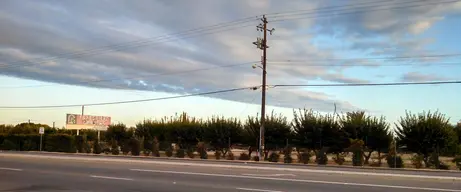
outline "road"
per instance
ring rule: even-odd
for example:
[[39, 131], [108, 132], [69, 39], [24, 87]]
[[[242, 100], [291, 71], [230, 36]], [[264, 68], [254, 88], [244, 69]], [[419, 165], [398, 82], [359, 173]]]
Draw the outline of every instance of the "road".
[[0, 191], [100, 191], [156, 191], [163, 192], [218, 191], [222, 192], [239, 191], [282, 192], [320, 191], [324, 192], [335, 191], [349, 192], [388, 191], [398, 192], [419, 191], [444, 191], [461, 192], [461, 173], [446, 173], [451, 176], [440, 176], [439, 172], [419, 174], [415, 172], [401, 173], [370, 173], [353, 170], [356, 172], [345, 173], [346, 171], [334, 172], [320, 168], [302, 167], [283, 169], [287, 166], [273, 167], [275, 166], [238, 165], [227, 163], [202, 163], [186, 161], [151, 160], [141, 159], [90, 157], [83, 157], [68, 155], [52, 155], [9, 153], [0, 152]]

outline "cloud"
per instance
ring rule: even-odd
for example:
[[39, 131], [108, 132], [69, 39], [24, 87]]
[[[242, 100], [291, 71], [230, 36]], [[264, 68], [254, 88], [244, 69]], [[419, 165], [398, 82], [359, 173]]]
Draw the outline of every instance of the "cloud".
[[424, 74], [417, 72], [412, 72], [404, 74], [401, 80], [405, 82], [417, 82], [434, 81], [444, 81], [449, 80], [449, 78], [443, 77], [433, 74]]
[[[324, 6], [362, 4], [366, 1], [352, 1], [348, 3], [339, 0], [321, 1], [292, 1], [288, 2], [264, 0], [236, 0], [230, 1], [200, 0], [192, 2], [177, 0], [140, 0], [134, 1], [122, 0], [100, 1], [85, 0], [75, 1], [58, 1], [52, 0], [19, 2], [12, 0], [0, 1], [0, 27], [3, 31], [0, 40], [0, 74], [44, 81], [102, 88], [121, 89], [130, 89], [176, 93], [190, 93], [256, 85], [260, 84], [260, 71], [251, 69], [252, 62], [258, 63], [261, 53], [252, 43], [260, 34], [254, 28], [260, 21], [253, 16], [261, 14], [291, 11], [299, 9], [315, 9]], [[409, 39], [403, 36], [408, 33], [419, 34], [427, 30], [447, 14], [461, 10], [459, 4], [426, 7], [410, 11], [401, 9], [380, 12], [376, 11], [334, 16], [334, 11], [312, 11], [318, 16], [327, 13], [332, 17], [316, 17], [269, 23], [277, 30], [269, 39], [268, 60], [286, 59], [305, 59], [320, 60], [341, 57], [341, 50], [326, 49], [312, 43], [312, 39], [320, 35], [343, 40], [349, 42], [349, 49], [367, 54], [394, 56], [425, 52], [425, 46], [433, 42], [419, 38]], [[301, 82], [312, 80], [320, 80], [339, 83], [362, 83], [370, 80], [351, 77], [345, 73], [347, 61], [325, 61], [325, 66], [293, 65], [268, 63], [269, 84]], [[348, 109], [354, 109], [353, 104], [338, 100], [331, 95], [318, 97], [319, 93], [310, 92], [306, 90], [297, 90], [288, 94], [276, 93], [279, 106], [292, 107], [299, 103], [306, 103], [321, 110], [330, 110], [332, 103], [337, 103]], [[199, 27], [235, 20], [241, 18], [251, 18], [246, 22], [235, 22], [205, 31], [151, 38]], [[248, 96], [244, 91], [233, 94], [220, 94], [213, 97], [239, 101], [244, 101]], [[269, 17], [269, 21], [289, 18], [282, 15]], [[368, 60], [359, 61], [375, 66], [381, 64]], [[214, 69], [183, 73], [178, 72], [206, 68]], [[251, 62], [234, 67], [221, 67], [230, 64]], [[340, 67], [332, 67], [328, 64], [338, 64]]]

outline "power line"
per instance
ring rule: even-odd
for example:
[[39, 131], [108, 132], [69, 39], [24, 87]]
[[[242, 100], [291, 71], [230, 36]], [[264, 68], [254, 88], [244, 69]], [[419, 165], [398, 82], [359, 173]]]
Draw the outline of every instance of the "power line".
[[260, 86], [250, 86], [252, 87], [247, 87], [228, 89], [221, 90], [215, 91], [205, 92], [175, 96], [164, 97], [160, 97], [148, 99], [134, 100], [123, 101], [109, 102], [98, 103], [82, 104], [60, 105], [37, 106], [0, 106], [0, 109], [35, 109], [56, 108], [67, 108], [71, 107], [92, 106], [113, 105], [118, 104], [137, 103], [142, 102], [155, 101], [173, 99], [183, 98], [196, 96], [200, 96], [216, 94], [232, 92], [246, 90], [251, 89], [253, 90]]
[[[7, 65], [2, 65], [7, 67], [0, 67], [0, 69], [4, 69], [41, 64], [50, 61], [50, 59], [73, 59], [78, 58], [84, 56], [91, 56], [99, 54], [102, 52], [106, 52], [117, 51], [129, 48], [134, 48], [139, 47], [146, 46], [153, 42], [154, 39], [161, 40], [167, 40], [169, 39], [178, 40], [182, 38], [175, 38], [170, 36], [189, 35], [195, 33], [199, 33], [194, 36], [200, 35], [203, 31], [235, 25], [241, 24], [253, 21], [262, 15], [256, 15], [258, 16], [248, 17], [232, 21], [213, 25], [204, 27], [201, 27], [184, 31], [165, 35], [161, 36], [155, 37], [139, 40], [123, 43], [109, 45], [91, 49], [85, 50], [78, 52], [70, 53], [66, 53], [51, 57], [40, 58], [41, 60], [48, 59], [34, 64], [29, 64], [17, 65], [11, 66], [11, 64]], [[316, 10], [330, 9], [333, 8], [355, 6], [353, 5], [346, 5], [344, 6], [337, 6], [323, 7]], [[13, 61], [13, 63], [24, 62], [34, 62], [30, 60], [20, 60], [18, 61]], [[223, 31], [231, 29], [224, 29], [224, 30], [212, 32], [214, 33]], [[279, 15], [282, 13], [273, 13], [273, 15]], [[192, 35], [187, 37], [184, 37], [181, 39], [193, 37]], [[239, 26], [242, 27], [252, 26], [251, 25]], [[211, 33], [203, 33], [201, 35], [208, 34], [213, 34]], [[308, 11], [313, 11], [317, 9], [312, 9]], [[304, 14], [310, 14], [308, 13], [301, 13]], [[444, 3], [443, 1], [438, 3]], [[289, 11], [284, 13], [290, 13]], [[281, 19], [276, 21], [282, 21]], [[114, 49], [118, 47], [120, 49]], [[160, 43], [165, 43], [163, 42], [157, 42]], [[35, 60], [40, 60], [38, 59], [32, 59]], [[294, 12], [299, 12], [298, 10]], [[67, 58], [70, 56], [72, 58]]]
[[461, 56], [461, 53], [455, 53], [451, 54], [445, 54], [425, 55], [421, 55], [405, 56], [385, 57], [376, 57], [352, 58], [331, 58], [317, 59], [301, 60], [297, 60], [289, 59], [281, 60], [279, 61], [290, 62], [297, 62], [316, 61], [340, 61], [359, 60], [357, 61], [364, 60], [394, 60], [407, 59], [426, 58], [431, 58], [448, 57], [452, 57]]
[[277, 66], [295, 66], [316, 67], [388, 67], [397, 66], [395, 67], [404, 66], [435, 66], [433, 65], [441, 66], [445, 66], [452, 65], [461, 66], [461, 62], [455, 62], [435, 63], [406, 63], [386, 64], [365, 64], [361, 63], [355, 64], [313, 64], [318, 62], [305, 63], [295, 62], [294, 63], [288, 62], [276, 62], [268, 61], [268, 63], [275, 64], [277, 64]]
[[[99, 103], [83, 104], [61, 105], [35, 106], [0, 106], [0, 109], [34, 109], [57, 108], [79, 107], [84, 106], [95, 106], [110, 105], [131, 103], [135, 103], [153, 101], [173, 99], [189, 97], [198, 96], [210, 95], [222, 93], [232, 92], [246, 90], [257, 90], [263, 86], [250, 86], [252, 87], [247, 87], [228, 89], [221, 90], [208, 92], [204, 92], [192, 94], [180, 95], [179, 96], [161, 97], [148, 99], [134, 100], [125, 101], [107, 102]], [[371, 86], [401, 86], [424, 85], [431, 85], [454, 84], [461, 84], [461, 80], [457, 81], [443, 81], [421, 82], [406, 82], [384, 83], [360, 83], [338, 84], [278, 84], [270, 85], [266, 86], [275, 88], [280, 87], [348, 87]]]
[[[359, 67], [374, 67], [411, 66], [429, 66], [438, 65], [436, 66], [456, 65], [461, 66], [460, 62], [434, 63], [422, 63], [424, 64], [416, 63], [409, 63], [387, 64], [381, 64], [377, 65], [367, 64], [313, 64], [319, 62], [297, 63], [302, 61], [293, 61], [294, 63], [289, 62], [290, 60], [284, 61], [267, 61], [273, 66], [292, 66], [315, 67], [350, 67], [354, 66]], [[258, 63], [260, 61], [252, 61], [254, 62], [249, 62], [233, 64], [223, 65], [219, 65], [211, 67], [200, 68], [188, 70], [183, 70], [174, 72], [158, 73], [159, 74], [139, 75], [135, 77], [116, 78], [102, 79], [87, 81], [78, 81], [73, 84], [83, 85], [87, 84], [89, 85], [95, 83], [108, 82], [122, 80], [129, 80], [146, 77], [154, 77], [175, 75], [192, 73], [211, 70], [223, 68], [229, 68]], [[59, 86], [63, 86], [68, 84], [42, 84], [40, 85], [11, 86], [4, 87], [0, 87], [0, 89], [9, 89], [32, 88], [46, 87]], [[119, 86], [119, 88], [125, 89], [126, 87]], [[315, 61], [321, 61], [319, 60], [312, 60]], [[111, 86], [117, 86], [116, 84]]]
[[[432, 5], [445, 4], [451, 3], [460, 2], [461, 0], [454, 0], [456, 1], [440, 2], [428, 3], [404, 6], [400, 6], [390, 7], [378, 9], [361, 10], [348, 12], [341, 12], [337, 13], [338, 10], [333, 10], [333, 12], [335, 16], [353, 14], [368, 12], [373, 11], [380, 11], [397, 9], [410, 8], [420, 7]], [[287, 16], [281, 17], [279, 17], [283, 19], [277, 19], [270, 21], [273, 22], [279, 22], [283, 21], [296, 20], [314, 18], [328, 17], [332, 14], [329, 15], [318, 15], [306, 17], [296, 17], [290, 18]], [[315, 14], [312, 12], [308, 13], [302, 13], [289, 15], [292, 16], [300, 16], [304, 15]], [[389, 5], [383, 5], [379, 6], [373, 6], [376, 7], [380, 7], [387, 6]], [[361, 8], [371, 8], [369, 7], [358, 7]], [[285, 19], [282, 18], [286, 17], [285, 18]], [[346, 10], [341, 10], [344, 11]]]
[[269, 87], [348, 87], [369, 86], [398, 86], [419, 85], [430, 85], [451, 84], [461, 84], [461, 80], [459, 81], [441, 81], [421, 82], [405, 82], [385, 83], [358, 83], [338, 84], [281, 84], [269, 85]]

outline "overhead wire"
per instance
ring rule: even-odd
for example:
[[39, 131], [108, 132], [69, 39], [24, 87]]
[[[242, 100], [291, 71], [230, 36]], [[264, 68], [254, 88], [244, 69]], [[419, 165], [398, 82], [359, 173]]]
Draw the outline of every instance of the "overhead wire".
[[[9, 64], [0, 66], [0, 69], [5, 69], [14, 68], [39, 64], [51, 61], [49, 59], [74, 59], [83, 56], [91, 56], [99, 54], [102, 52], [107, 52], [123, 50], [129, 48], [134, 48], [139, 47], [146, 46], [152, 43], [155, 43], [154, 39], [161, 40], [180, 40], [188, 37], [179, 38], [177, 36], [186, 35], [190, 35], [190, 33], [195, 33], [213, 29], [217, 28], [228, 27], [234, 25], [255, 21], [261, 15], [256, 15], [256, 16], [239, 19], [234, 21], [226, 22], [209, 26], [197, 28], [175, 33], [165, 35], [156, 37], [123, 43], [109, 45], [73, 53], [66, 53], [55, 56], [44, 58], [39, 59], [48, 59], [48, 60], [37, 63], [32, 63], [20, 65], [13, 65]], [[329, 9], [333, 8], [355, 6], [353, 5], [335, 6], [318, 8], [320, 10]], [[24, 62], [34, 62], [29, 60], [21, 60], [17, 61], [13, 61], [13, 63]], [[198, 35], [213, 34], [209, 32], [210, 33], [196, 34], [197, 37]], [[273, 15], [279, 15], [282, 13], [273, 13]], [[247, 25], [243, 26], [236, 26], [239, 27], [244, 27], [252, 25]], [[307, 13], [297, 13], [300, 14], [310, 14], [309, 12]], [[223, 31], [222, 30], [213, 32], [214, 33]], [[310, 11], [315, 11], [315, 9], [311, 9]], [[195, 36], [187, 36], [190, 38]], [[165, 43], [163, 42], [156, 42], [159, 43]], [[231, 30], [229, 29], [223, 29], [226, 30]], [[443, 3], [442, 1], [438, 3]], [[362, 6], [358, 8], [363, 8]], [[266, 15], [271, 15], [270, 13]], [[177, 37], [171, 37], [175, 36]]]
[[[365, 64], [361, 63], [353, 64], [317, 64], [323, 61], [354, 61], [352, 60], [362, 61], [370, 59], [377, 60], [381, 59], [386, 60], [398, 60], [409, 59], [450, 57], [461, 56], [461, 52], [457, 54], [449, 54], [427, 55], [404, 56], [388, 57], [359, 58], [348, 58], [344, 59], [336, 58], [314, 59], [310, 60], [289, 60], [271, 61], [272, 60], [267, 61], [269, 64], [281, 66], [293, 66], [316, 67], [335, 67], [333, 66], [342, 67], [352, 66], [373, 67], [398, 66], [414, 66], [418, 65], [423, 66], [446, 65], [460, 65], [461, 67], [461, 62], [441, 63], [407, 63], [385, 64]], [[209, 67], [205, 67], [194, 69], [171, 72], [142, 75], [139, 75], [131, 77], [125, 77], [115, 78], [101, 79], [85, 81], [80, 81], [74, 83], [76, 84], [91, 84], [95, 83], [115, 81], [120, 80], [131, 80], [140, 78], [166, 76], [182, 74], [188, 74], [198, 72], [206, 71], [223, 68], [229, 68], [241, 66], [249, 64], [255, 64], [261, 61], [249, 61], [251, 62], [236, 63], [232, 64], [220, 65], [216, 65]], [[7, 87], [0, 87], [0, 89], [36, 88], [41, 87], [60, 86], [66, 84], [43, 84], [41, 85], [11, 86]], [[125, 89], [128, 87], [120, 87], [119, 88]]]
[[[323, 12], [326, 13], [330, 13], [328, 14], [324, 14], [320, 13], [320, 14], [313, 12], [299, 13], [288, 15], [271, 17], [273, 18], [269, 21], [272, 22], [279, 22], [283, 21], [296, 20], [314, 18], [330, 17], [332, 12], [335, 16], [363, 13], [373, 11], [381, 11], [399, 9], [411, 8], [428, 6], [433, 5], [444, 4], [460, 2], [461, 0], [453, 0], [451, 1], [435, 1], [431, 3], [427, 3], [425, 0], [426, 3], [420, 4], [415, 4], [413, 5], [388, 7], [377, 9], [371, 9], [359, 10], [347, 12], [348, 10], [352, 10], [354, 9], [334, 10], [329, 10], [329, 12]], [[373, 6], [361, 7], [355, 7], [358, 8], [368, 8], [389, 6], [389, 4], [385, 4], [387, 5], [382, 5], [378, 6], [378, 5]], [[407, 4], [410, 3], [421, 2], [421, 0], [417, 1], [411, 2], [407, 2], [395, 3], [393, 5]], [[308, 16], [304, 16], [307, 15], [311, 15], [313, 14], [317, 14], [319, 15]], [[292, 17], [294, 16], [299, 16], [297, 17]], [[282, 19], [276, 19], [278, 18], [276, 17], [280, 18]], [[289, 17], [291, 16], [292, 18]]]
[[[176, 96], [164, 97], [160, 97], [148, 99], [132, 100], [124, 101], [108, 102], [96, 103], [82, 104], [60, 105], [31, 106], [0, 106], [0, 109], [35, 109], [58, 108], [78, 107], [83, 106], [94, 106], [111, 105], [120, 104], [135, 103], [153, 101], [173, 99], [189, 97], [210, 95], [224, 93], [240, 91], [247, 90], [257, 90], [263, 86], [254, 86], [238, 88], [226, 89], [215, 91], [195, 93]], [[276, 88], [279, 87], [348, 87], [371, 86], [398, 86], [421, 85], [430, 85], [453, 84], [461, 84], [461, 80], [459, 81], [442, 81], [420, 82], [406, 82], [384, 83], [359, 83], [337, 84], [278, 84], [268, 85], [268, 87]]]

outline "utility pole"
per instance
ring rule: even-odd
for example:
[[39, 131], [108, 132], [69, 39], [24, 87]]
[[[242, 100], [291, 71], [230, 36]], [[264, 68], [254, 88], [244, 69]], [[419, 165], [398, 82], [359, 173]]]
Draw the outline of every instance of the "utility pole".
[[[265, 141], [264, 142], [265, 116], [266, 94], [266, 80], [267, 70], [266, 72], [267, 67], [266, 63], [267, 57], [267, 48], [270, 48], [267, 44], [267, 34], [268, 30], [272, 36], [272, 32], [276, 29], [273, 28], [269, 30], [267, 28], [267, 23], [268, 23], [267, 19], [264, 14], [262, 20], [261, 18], [262, 23], [257, 26], [257, 30], [263, 32], [263, 38], [257, 38], [257, 42], [253, 42], [257, 47], [258, 48], [262, 50], [262, 58], [261, 62], [263, 67], [259, 67], [262, 69], [262, 84], [261, 113], [260, 128], [259, 147], [259, 151], [258, 156], [260, 160], [263, 156], [264, 147]], [[255, 66], [252, 67], [255, 68]]]
[[55, 129], [55, 122], [53, 122], [53, 129]]

